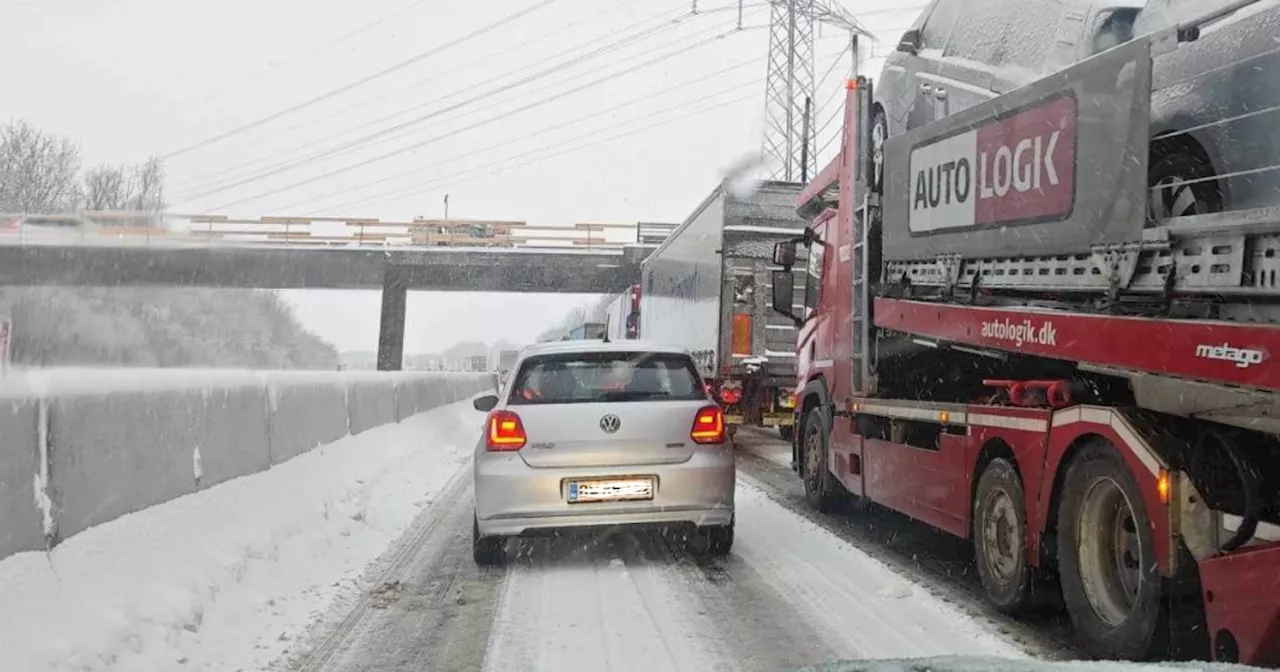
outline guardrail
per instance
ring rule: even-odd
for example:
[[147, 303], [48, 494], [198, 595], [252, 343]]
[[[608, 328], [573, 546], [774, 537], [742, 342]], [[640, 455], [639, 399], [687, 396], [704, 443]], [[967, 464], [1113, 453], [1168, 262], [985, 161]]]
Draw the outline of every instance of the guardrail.
[[409, 221], [384, 221], [374, 218], [283, 217], [237, 218], [223, 215], [100, 211], [85, 211], [55, 215], [0, 213], [0, 244], [6, 240], [23, 244], [69, 242], [171, 245], [175, 244], [385, 248], [506, 248], [616, 250], [639, 244], [653, 244], [656, 232], [661, 232], [663, 225], [643, 224], [576, 223], [570, 226], [532, 226], [523, 221], [443, 220], [419, 218]]
[[316, 447], [496, 388], [496, 376], [490, 373], [229, 371], [223, 370], [58, 370], [11, 373], [0, 382], [0, 559], [17, 552], [47, 549], [93, 526], [213, 485], [270, 468]]

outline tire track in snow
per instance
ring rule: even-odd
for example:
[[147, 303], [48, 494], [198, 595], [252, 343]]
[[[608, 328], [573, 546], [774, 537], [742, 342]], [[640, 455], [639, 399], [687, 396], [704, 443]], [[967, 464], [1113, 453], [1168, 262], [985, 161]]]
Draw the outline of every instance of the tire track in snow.
[[763, 444], [779, 440], [757, 434], [744, 437], [738, 455], [739, 477], [754, 485], [778, 505], [852, 545], [923, 587], [940, 599], [989, 624], [988, 629], [1009, 636], [1033, 656], [1052, 659], [1075, 660], [1083, 655], [1074, 643], [1069, 621], [1051, 597], [1046, 595], [1030, 615], [1018, 620], [1001, 614], [987, 603], [973, 565], [972, 550], [968, 543], [897, 513], [871, 504], [855, 503], [831, 514], [817, 513], [804, 502], [802, 483], [793, 471], [760, 454], [774, 448]]
[[453, 474], [446, 485], [372, 571], [372, 579], [348, 613], [325, 633], [313, 648], [298, 658], [290, 669], [316, 671], [476, 669], [483, 657], [485, 638], [504, 571], [500, 569], [480, 570], [473, 565], [470, 554], [472, 471], [468, 460]]

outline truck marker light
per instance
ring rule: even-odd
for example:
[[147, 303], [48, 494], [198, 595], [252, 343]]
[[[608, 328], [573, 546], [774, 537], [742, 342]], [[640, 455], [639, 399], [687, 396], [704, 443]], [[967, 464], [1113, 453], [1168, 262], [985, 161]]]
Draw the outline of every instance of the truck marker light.
[[1168, 471], [1162, 468], [1159, 471], [1157, 482], [1157, 492], [1160, 504], [1168, 504], [1170, 500], [1171, 488], [1171, 479]]
[[940, 411], [938, 415], [940, 423], [949, 423], [949, 411]]

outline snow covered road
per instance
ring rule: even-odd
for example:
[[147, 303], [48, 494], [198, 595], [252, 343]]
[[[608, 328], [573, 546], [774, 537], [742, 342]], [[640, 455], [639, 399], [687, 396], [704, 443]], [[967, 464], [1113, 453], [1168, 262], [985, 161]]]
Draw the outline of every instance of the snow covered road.
[[824, 518], [815, 518], [788, 500], [797, 481], [784, 465], [783, 447], [764, 441], [741, 455], [736, 543], [729, 558], [713, 559], [692, 555], [656, 535], [620, 533], [594, 538], [566, 538], [520, 542], [520, 555], [504, 568], [477, 568], [470, 558], [472, 480], [468, 461], [481, 416], [463, 402], [326, 446], [282, 466], [119, 519], [72, 538], [49, 554], [19, 554], [0, 563], [0, 645], [13, 669], [30, 670], [467, 670], [562, 670], [568, 667], [617, 670], [780, 670], [841, 658], [893, 658], [944, 655], [1026, 657], [1029, 651], [969, 605], [956, 606], [892, 562], [882, 562]]

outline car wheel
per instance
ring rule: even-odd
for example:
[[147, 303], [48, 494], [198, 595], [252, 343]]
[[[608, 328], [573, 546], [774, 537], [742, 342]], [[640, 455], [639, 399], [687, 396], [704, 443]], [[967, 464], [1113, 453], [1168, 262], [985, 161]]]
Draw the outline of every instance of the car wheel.
[[506, 559], [506, 538], [497, 536], [481, 537], [478, 528], [478, 521], [473, 520], [473, 559], [476, 564], [484, 566], [497, 565], [504, 563]]
[[871, 169], [871, 190], [875, 193], [882, 193], [884, 173], [884, 143], [888, 136], [887, 118], [883, 109], [877, 106], [873, 114], [870, 132]]
[[1032, 572], [1027, 560], [1025, 497], [1019, 474], [1010, 462], [1002, 458], [996, 458], [987, 465], [978, 482], [973, 503], [972, 532], [978, 575], [989, 600], [1003, 613], [1014, 614], [1026, 608], [1031, 598]]
[[806, 500], [812, 507], [821, 512], [828, 512], [836, 508], [842, 499], [841, 492], [842, 487], [834, 478], [827, 468], [827, 448], [829, 444], [829, 423], [826, 412], [821, 407], [816, 407], [809, 411], [804, 426], [802, 473]]
[[1141, 660], [1168, 649], [1163, 637], [1169, 630], [1163, 595], [1163, 581], [1157, 569], [1153, 533], [1136, 480], [1115, 448], [1103, 439], [1095, 439], [1081, 448], [1068, 467], [1063, 485], [1057, 520], [1059, 569], [1064, 603], [1085, 651], [1096, 657]]
[[732, 523], [722, 526], [710, 526], [699, 528], [700, 549], [710, 556], [723, 556], [729, 554], [734, 541], [734, 524]]
[[1215, 174], [1214, 169], [1201, 153], [1188, 146], [1153, 142], [1148, 177], [1149, 186], [1147, 212], [1148, 226], [1160, 226], [1169, 218], [1220, 212], [1224, 209], [1224, 199], [1220, 183], [1212, 178]]

